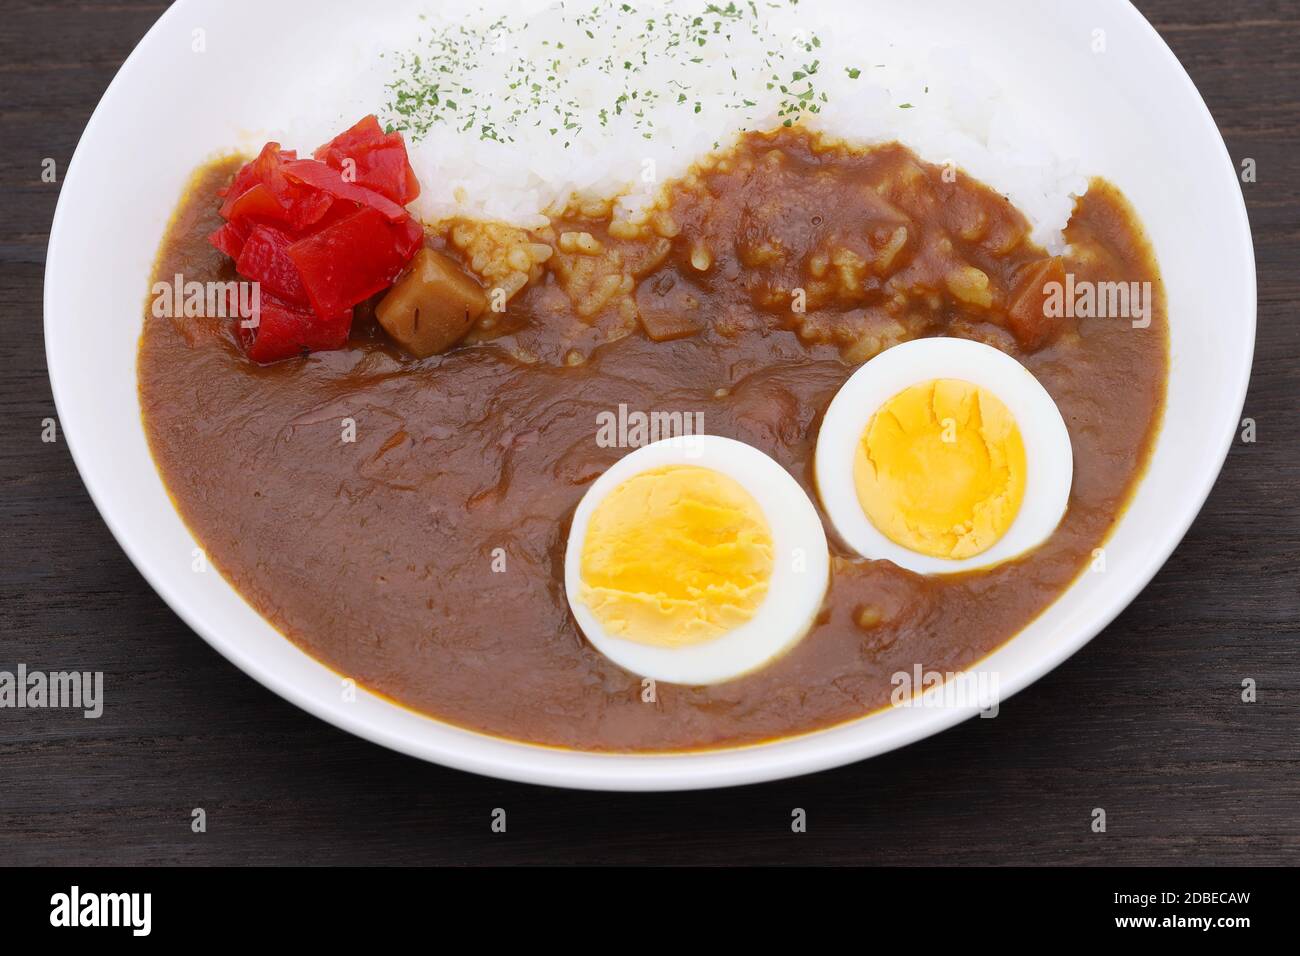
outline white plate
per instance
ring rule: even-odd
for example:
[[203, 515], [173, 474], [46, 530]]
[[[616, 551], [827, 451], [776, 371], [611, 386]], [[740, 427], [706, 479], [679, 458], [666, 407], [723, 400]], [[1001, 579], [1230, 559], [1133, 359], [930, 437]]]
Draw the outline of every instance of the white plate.
[[[845, 764], [916, 741], [973, 715], [974, 708], [899, 708], [825, 731], [756, 747], [689, 755], [621, 756], [569, 752], [484, 737], [414, 714], [365, 693], [350, 705], [341, 699], [338, 677], [277, 633], [216, 574], [191, 571], [193, 540], [169, 500], [148, 452], [137, 397], [135, 361], [151, 265], [164, 229], [190, 171], [215, 153], [256, 145], [262, 130], [290, 128], [298, 115], [315, 111], [320, 125], [338, 128], [380, 105], [350, 87], [350, 74], [364, 65], [354, 40], [377, 14], [370, 6], [341, 0], [180, 0], [167, 11], [120, 70], [88, 125], [66, 176], [51, 233], [45, 286], [45, 335], [51, 380], [64, 435], [95, 503], [129, 557], [169, 605], [216, 649], [272, 690], [331, 723], [396, 750], [458, 768], [505, 778], [560, 786], [630, 790], [702, 788], [769, 780]], [[1107, 549], [1107, 570], [1086, 574], [1030, 627], [979, 665], [999, 675], [1002, 698], [1019, 691], [1076, 652], [1134, 598], [1178, 544], [1207, 496], [1236, 432], [1251, 365], [1255, 318], [1255, 278], [1251, 235], [1233, 163], [1195, 86], [1154, 30], [1124, 0], [1046, 0], [891, 2], [879, 11], [918, 17], [937, 42], [959, 42], [994, 54], [1004, 88], [1077, 145], [1082, 170], [1111, 178], [1136, 206], [1156, 247], [1168, 294], [1172, 356], [1167, 412], [1149, 472]], [[845, 3], [843, 16], [871, 16], [871, 4]], [[1091, 38], [1104, 29], [1106, 53], [1093, 53]], [[206, 52], [192, 50], [201, 29]]]

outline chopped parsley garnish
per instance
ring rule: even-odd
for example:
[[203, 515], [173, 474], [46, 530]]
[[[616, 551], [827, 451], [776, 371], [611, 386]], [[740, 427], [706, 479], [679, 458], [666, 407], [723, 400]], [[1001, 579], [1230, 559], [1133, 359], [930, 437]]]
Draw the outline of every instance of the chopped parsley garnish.
[[[618, 119], [649, 140], [655, 131], [646, 107], [665, 105], [683, 109], [685, 123], [719, 100], [712, 83], [707, 91], [691, 85], [702, 69], [729, 68], [732, 92], [720, 108], [746, 111], [765, 108], [742, 93], [763, 86], [775, 95], [776, 114], [787, 128], [803, 113], [818, 113], [829, 97], [819, 84], [821, 38], [805, 31], [791, 42], [768, 22], [770, 12], [796, 8], [799, 0], [729, 0], [725, 3], [678, 0], [610, 3], [605, 0], [570, 0], [548, 10], [537, 23], [519, 23], [504, 16], [486, 23], [425, 21], [413, 50], [395, 54], [396, 69], [388, 85], [387, 126], [418, 142], [442, 125], [464, 132], [477, 130], [482, 141], [513, 142], [515, 130], [540, 128], [570, 144], [582, 133], [584, 124], [608, 128]], [[592, 73], [598, 74], [602, 98], [596, 102], [573, 86], [576, 77], [590, 90]], [[727, 51], [742, 39], [756, 48], [754, 54], [729, 60]], [[537, 36], [541, 23], [563, 23], [563, 36]], [[675, 77], [664, 90], [653, 89], [665, 64]], [[844, 67], [850, 80], [861, 76], [859, 67]]]

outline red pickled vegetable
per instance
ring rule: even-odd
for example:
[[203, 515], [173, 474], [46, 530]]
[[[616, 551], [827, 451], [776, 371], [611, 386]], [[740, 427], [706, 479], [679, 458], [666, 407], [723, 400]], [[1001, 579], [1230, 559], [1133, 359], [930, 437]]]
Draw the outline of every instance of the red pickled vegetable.
[[315, 158], [337, 170], [354, 172], [352, 182], [380, 193], [398, 204], [407, 205], [419, 196], [419, 183], [410, 165], [404, 140], [400, 133], [384, 133], [374, 114], [362, 118], [357, 124], [314, 152]]
[[264, 291], [294, 304], [306, 306], [309, 302], [305, 287], [295, 265], [286, 254], [286, 250], [295, 240], [284, 232], [267, 226], [257, 225], [251, 229], [236, 262], [236, 270], [240, 275], [260, 283]]
[[403, 206], [419, 195], [419, 182], [410, 166], [402, 135], [384, 133], [372, 115], [317, 150], [316, 159], [298, 159], [295, 151], [281, 149], [278, 143], [267, 143], [256, 158], [242, 167], [219, 194], [224, 200], [219, 212], [228, 221], [208, 238], [212, 245], [233, 259], [239, 276], [257, 283], [261, 292], [261, 322], [255, 330], [239, 328], [249, 359], [264, 364], [314, 351], [341, 348], [347, 343], [354, 305], [390, 286], [423, 243], [423, 228]]
[[282, 168], [286, 177], [342, 200], [354, 202], [376, 209], [392, 221], [399, 221], [410, 216], [405, 208], [378, 192], [356, 184], [345, 181], [341, 172], [315, 160], [300, 160], [284, 164]]
[[257, 183], [242, 193], [230, 196], [220, 210], [221, 215], [233, 223], [246, 224], [257, 221], [288, 223], [288, 212], [265, 183]]
[[279, 183], [278, 170], [283, 162], [296, 159], [296, 151], [282, 151], [279, 143], [268, 142], [256, 158], [243, 166], [237, 173], [229, 185], [217, 192], [220, 197], [238, 197], [260, 183], [272, 187]]
[[352, 321], [351, 309], [324, 320], [311, 311], [263, 294], [261, 300], [258, 326], [251, 328], [240, 326], [240, 335], [246, 353], [251, 360], [260, 364], [267, 364], [289, 358], [298, 357], [312, 351], [339, 349], [346, 345]]
[[319, 315], [333, 315], [358, 303], [391, 285], [421, 244], [423, 237], [422, 227], [408, 217], [403, 223], [392, 223], [373, 207], [366, 206], [344, 219], [289, 246], [286, 254], [297, 268], [313, 308]]
[[229, 186], [220, 194], [227, 198], [219, 213], [229, 221], [244, 224], [259, 222], [277, 225], [295, 231], [303, 230], [320, 220], [329, 209], [334, 200], [331, 194], [288, 177], [285, 172], [286, 165], [297, 160], [294, 151], [281, 151], [276, 143], [269, 143], [255, 160], [243, 167]]
[[231, 258], [238, 260], [247, 237], [247, 230], [237, 224], [228, 222], [209, 236], [209, 242], [216, 248]]

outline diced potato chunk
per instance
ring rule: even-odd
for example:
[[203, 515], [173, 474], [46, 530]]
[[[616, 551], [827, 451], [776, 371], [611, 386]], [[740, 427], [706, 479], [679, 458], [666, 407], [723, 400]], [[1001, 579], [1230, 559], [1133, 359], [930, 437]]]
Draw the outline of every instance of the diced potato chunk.
[[380, 324], [395, 341], [416, 357], [426, 357], [446, 351], [461, 341], [487, 306], [487, 298], [476, 281], [447, 256], [426, 247], [416, 255], [408, 272], [401, 277], [376, 308], [376, 316]]
[[679, 282], [674, 282], [670, 275], [661, 275], [656, 281], [648, 280], [641, 283], [636, 292], [637, 312], [646, 335], [653, 341], [662, 342], [688, 337], [701, 332], [703, 327], [699, 317], [699, 301]]
[[649, 311], [640, 314], [642, 325], [651, 341], [664, 342], [691, 336], [701, 331], [700, 324], [689, 315], [662, 311]]

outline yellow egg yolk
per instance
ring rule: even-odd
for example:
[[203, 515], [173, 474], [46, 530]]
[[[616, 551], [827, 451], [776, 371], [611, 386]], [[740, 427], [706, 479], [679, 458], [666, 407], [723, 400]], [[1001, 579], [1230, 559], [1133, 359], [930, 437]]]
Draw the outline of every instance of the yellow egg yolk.
[[868, 518], [890, 540], [913, 551], [930, 556], [960, 560], [977, 555], [992, 547], [1012, 525], [1023, 501], [1026, 478], [1026, 454], [1018, 425], [1007, 407], [990, 391], [965, 381], [941, 379], [916, 384], [895, 395], [877, 410], [861, 437], [855, 454], [854, 477], [858, 499]]
[[737, 480], [711, 469], [695, 466], [670, 466], [641, 473], [616, 486], [595, 508], [589, 520], [580, 556], [581, 598], [609, 634], [642, 644], [681, 648], [715, 639], [752, 618], [767, 594], [774, 563], [772, 532], [757, 502]]

